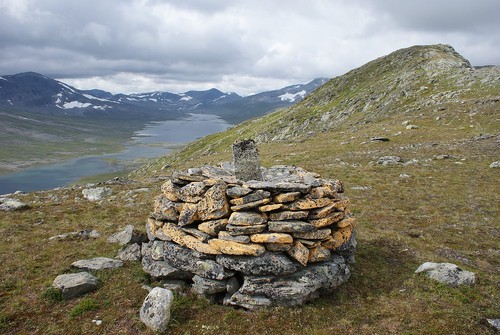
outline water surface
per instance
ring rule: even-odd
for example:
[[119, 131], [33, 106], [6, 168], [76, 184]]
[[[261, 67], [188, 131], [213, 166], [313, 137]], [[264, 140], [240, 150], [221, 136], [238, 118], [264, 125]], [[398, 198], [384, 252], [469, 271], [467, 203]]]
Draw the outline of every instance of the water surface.
[[53, 164], [30, 168], [17, 172], [0, 176], [0, 194], [10, 193], [21, 190], [26, 192], [56, 188], [77, 182], [80, 178], [106, 173], [118, 172], [140, 160], [159, 157], [168, 153], [176, 146], [190, 142], [200, 137], [225, 130], [231, 126], [219, 117], [211, 115], [191, 114], [183, 119], [162, 121], [148, 123], [145, 128], [135, 133], [126, 146], [125, 150], [117, 153], [82, 157]]

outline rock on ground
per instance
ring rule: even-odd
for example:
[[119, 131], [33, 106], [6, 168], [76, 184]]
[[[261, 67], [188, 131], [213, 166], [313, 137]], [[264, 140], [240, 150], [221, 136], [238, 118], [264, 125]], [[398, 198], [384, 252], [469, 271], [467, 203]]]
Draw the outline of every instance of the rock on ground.
[[83, 189], [82, 192], [83, 197], [90, 201], [98, 201], [103, 199], [107, 196], [113, 195], [112, 194], [112, 189], [107, 187], [97, 187], [99, 188]]
[[92, 275], [86, 272], [81, 272], [77, 273], [65, 274], [57, 276], [53, 282], [52, 287], [62, 290], [62, 295], [64, 299], [69, 299], [85, 294], [89, 292], [97, 289], [98, 279]]
[[11, 211], [27, 209], [29, 206], [26, 204], [18, 200], [9, 198], [0, 198], [0, 210], [3, 211]]
[[137, 232], [134, 232], [134, 226], [132, 225], [127, 225], [121, 230], [115, 233], [108, 237], [107, 241], [111, 243], [118, 243], [122, 245], [145, 242], [146, 238], [147, 237]]
[[113, 268], [118, 268], [123, 266], [123, 262], [120, 260], [102, 257], [96, 257], [96, 258], [84, 260], [79, 260], [72, 263], [71, 266], [74, 267], [86, 270], [99, 270]]
[[469, 271], [463, 270], [456, 265], [451, 263], [440, 263], [426, 262], [419, 266], [415, 273], [419, 273], [424, 272], [431, 278], [440, 282], [446, 284], [453, 286], [464, 285], [471, 285], [475, 283], [475, 274]]
[[155, 332], [164, 332], [166, 329], [170, 320], [170, 311], [173, 300], [173, 294], [170, 290], [158, 287], [154, 287], [149, 293], [145, 299], [140, 310], [140, 319], [145, 325]]
[[396, 156], [383, 156], [378, 159], [377, 164], [384, 165], [384, 166], [391, 165], [396, 165], [400, 163], [402, 163], [402, 159], [400, 157]]
[[117, 258], [123, 261], [137, 261], [141, 260], [141, 248], [139, 244], [131, 244], [126, 246], [119, 251], [117, 255]]
[[496, 162], [492, 162], [489, 166], [491, 168], [500, 168], [500, 161], [494, 161]]

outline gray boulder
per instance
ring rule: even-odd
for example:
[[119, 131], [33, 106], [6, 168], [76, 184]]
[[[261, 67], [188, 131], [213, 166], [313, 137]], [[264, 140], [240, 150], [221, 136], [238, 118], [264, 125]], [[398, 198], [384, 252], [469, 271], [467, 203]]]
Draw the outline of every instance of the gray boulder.
[[107, 196], [109, 196], [113, 193], [111, 188], [105, 187], [97, 187], [99, 188], [94, 188], [86, 189], [82, 190], [82, 193], [83, 197], [90, 201], [98, 201], [103, 199]]
[[205, 278], [220, 280], [227, 278], [233, 275], [234, 273], [226, 269], [220, 264], [209, 258], [214, 256], [209, 256], [178, 245], [170, 242], [164, 242], [164, 258], [166, 262], [178, 269], [192, 273]]
[[426, 262], [419, 266], [415, 273], [419, 273], [424, 272], [431, 278], [440, 282], [451, 286], [466, 285], [471, 285], [475, 283], [475, 274], [469, 271], [463, 270], [456, 265], [451, 263], [440, 263]]
[[390, 165], [396, 165], [402, 163], [402, 159], [398, 156], [383, 156], [378, 159], [377, 164], [385, 166]]
[[226, 300], [226, 304], [241, 306], [250, 309], [276, 304], [280, 305], [289, 306], [300, 305], [317, 297], [320, 290], [332, 290], [349, 279], [350, 273], [342, 256], [335, 255], [331, 261], [312, 265], [297, 272], [289, 275], [279, 277], [267, 276], [245, 276], [243, 284], [239, 290], [228, 299]]
[[492, 162], [489, 166], [491, 168], [500, 168], [500, 161], [494, 161], [496, 162]]
[[10, 211], [21, 210], [29, 208], [30, 207], [26, 204], [16, 199], [6, 198], [0, 198], [0, 210], [3, 211]]
[[74, 267], [85, 270], [100, 270], [105, 269], [118, 268], [123, 266], [123, 262], [120, 260], [102, 257], [91, 258], [93, 259], [80, 260], [76, 261], [71, 264], [72, 267]]
[[140, 319], [145, 325], [155, 332], [164, 332], [167, 328], [170, 318], [170, 312], [174, 297], [172, 291], [158, 287], [154, 287], [149, 293], [145, 299], [140, 310]]
[[194, 276], [193, 281], [192, 290], [196, 293], [203, 296], [216, 294], [217, 293], [226, 292], [227, 288], [227, 280], [219, 280], [209, 279], [198, 276]]
[[151, 276], [156, 279], [189, 279], [193, 276], [185, 271], [183, 271], [178, 269], [172, 266], [166, 261], [155, 261], [149, 256], [142, 256], [142, 264], [144, 272], [145, 272]]
[[291, 261], [288, 257], [281, 253], [266, 252], [262, 255], [257, 257], [251, 256], [241, 256], [217, 255], [216, 262], [227, 268], [236, 271], [249, 275], [287, 275], [295, 272], [301, 267], [298, 263]]
[[56, 277], [52, 285], [53, 287], [62, 291], [62, 295], [64, 299], [69, 299], [85, 294], [89, 292], [97, 289], [98, 283], [98, 279], [92, 275], [86, 272], [80, 272], [78, 273], [64, 274]]
[[117, 258], [123, 261], [137, 261], [141, 260], [141, 247], [137, 244], [130, 244], [118, 251]]
[[487, 322], [490, 326], [498, 331], [500, 331], [500, 319], [486, 319]]
[[132, 225], [127, 225], [121, 230], [108, 237], [107, 241], [111, 243], [118, 243], [122, 245], [130, 244], [135, 243], [141, 243], [145, 241], [147, 237], [142, 234], [135, 231], [134, 230], [134, 226]]

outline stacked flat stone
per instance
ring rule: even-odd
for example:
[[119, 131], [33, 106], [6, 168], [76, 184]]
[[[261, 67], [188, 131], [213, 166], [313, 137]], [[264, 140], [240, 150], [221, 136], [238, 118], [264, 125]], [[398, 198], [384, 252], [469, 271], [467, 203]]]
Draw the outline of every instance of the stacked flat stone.
[[319, 289], [332, 289], [344, 282], [350, 275], [346, 264], [352, 261], [355, 248], [355, 221], [349, 209], [349, 199], [345, 196], [342, 182], [332, 179], [321, 179], [319, 175], [297, 167], [277, 166], [268, 169], [262, 168], [263, 181], [242, 181], [237, 179], [231, 169], [206, 166], [175, 173], [162, 186], [162, 193], [155, 198], [154, 207], [146, 226], [150, 242], [143, 245], [143, 267], [152, 277], [190, 280], [194, 291], [209, 298], [222, 295], [224, 304], [236, 305], [250, 308], [273, 305], [297, 305], [316, 297]]

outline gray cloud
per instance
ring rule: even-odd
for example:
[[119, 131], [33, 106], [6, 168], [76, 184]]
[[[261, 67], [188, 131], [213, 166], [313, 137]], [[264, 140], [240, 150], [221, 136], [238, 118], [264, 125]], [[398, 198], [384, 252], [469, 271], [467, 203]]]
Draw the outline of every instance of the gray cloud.
[[0, 0], [0, 74], [10, 74], [27, 71], [36, 71], [68, 82], [82, 88], [96, 87], [116, 92], [134, 92], [158, 90], [179, 91], [214, 87], [245, 94], [310, 80], [316, 77], [329, 77], [341, 74], [372, 59], [400, 48], [416, 44], [450, 43], [474, 64], [498, 64], [500, 59], [500, 28], [494, 15], [500, 11], [500, 2], [489, 0], [468, 1], [460, 0], [451, 2], [442, 0], [423, 1], [371, 0], [311, 0], [306, 2], [298, 0], [265, 1], [221, 0], [210, 1], [198, 0], [175, 1], [159, 0], [90, 0], [84, 1], [44, 0]]

